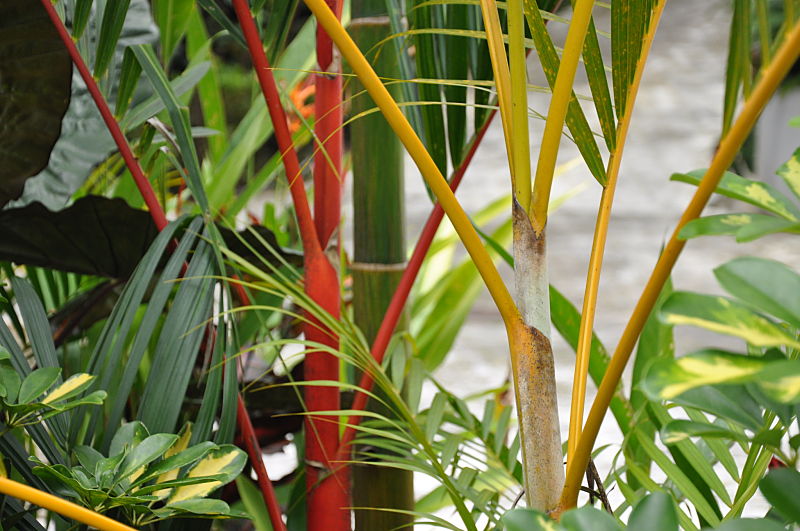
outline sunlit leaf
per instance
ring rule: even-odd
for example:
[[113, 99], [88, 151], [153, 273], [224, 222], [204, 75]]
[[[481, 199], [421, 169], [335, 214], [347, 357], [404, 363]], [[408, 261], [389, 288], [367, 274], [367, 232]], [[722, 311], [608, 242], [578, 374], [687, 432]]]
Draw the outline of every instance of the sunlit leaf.
[[800, 348], [800, 342], [792, 335], [775, 323], [756, 313], [741, 303], [723, 297], [684, 292], [676, 292], [667, 299], [661, 309], [661, 317], [665, 322], [675, 325], [690, 325], [741, 338], [754, 346], [779, 346], [784, 345]]

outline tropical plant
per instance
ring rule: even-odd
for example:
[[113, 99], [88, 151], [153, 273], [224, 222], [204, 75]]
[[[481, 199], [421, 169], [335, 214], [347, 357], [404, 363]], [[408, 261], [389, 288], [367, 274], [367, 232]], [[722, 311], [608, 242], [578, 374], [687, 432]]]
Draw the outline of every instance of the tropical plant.
[[[454, 530], [522, 526], [550, 514], [570, 529], [589, 521], [619, 525], [591, 508], [573, 510], [587, 469], [591, 498], [605, 494], [589, 459], [604, 414], [610, 407], [625, 437], [624, 462], [605, 482], [624, 494], [616, 518], [635, 505], [628, 526], [659, 516], [690, 530], [737, 517], [763, 475], [767, 450], [794, 464], [796, 455], [750, 425], [718, 425], [731, 420], [704, 403], [681, 403], [679, 377], [694, 377], [683, 364], [747, 363], [735, 383], [758, 395], [761, 429], [790, 428], [784, 405], [793, 401], [792, 380], [770, 387], [763, 376], [794, 367], [793, 314], [758, 288], [730, 292], [745, 303], [671, 291], [667, 280], [688, 236], [716, 230], [734, 219], [697, 219], [716, 186], [770, 211], [769, 219], [747, 218], [756, 235], [796, 229], [798, 207], [765, 187], [725, 174], [768, 100], [800, 54], [797, 0], [785, 0], [779, 23], [770, 23], [767, 1], [736, 1], [733, 12], [721, 143], [707, 171], [682, 177], [699, 187], [665, 248], [612, 357], [592, 331], [608, 223], [640, 81], [666, 0], [601, 3], [574, 0], [569, 20], [558, 14], [562, 1], [375, 1], [305, 0], [313, 20], [292, 1], [157, 0], [28, 2], [13, 0], [0, 7], [0, 73], [14, 90], [31, 96], [3, 101], [2, 112], [21, 126], [0, 131], [0, 153], [12, 162], [1, 175], [3, 209], [3, 275], [0, 370], [5, 426], [0, 444], [14, 480], [0, 478], [0, 489], [81, 522], [106, 529], [126, 529], [98, 512], [123, 516], [134, 525], [151, 525], [170, 518], [236, 516], [238, 510], [207, 495], [235, 477], [244, 508], [263, 529], [349, 530], [355, 500], [358, 529], [390, 528], [423, 521]], [[556, 163], [565, 127], [602, 192], [581, 313], [547, 282], [546, 230]], [[513, 438], [505, 388], [493, 390], [480, 418], [429, 375], [445, 355], [479, 288], [479, 276], [493, 297], [507, 332], [519, 429]], [[501, 115], [512, 197], [469, 217], [453, 195], [496, 111]], [[417, 165], [436, 204], [408, 263], [404, 266], [401, 143]], [[749, 334], [749, 357], [713, 352], [676, 359], [671, 347], [672, 325], [699, 321], [715, 329]], [[551, 321], [577, 353], [564, 472], [550, 332]], [[261, 448], [300, 428], [294, 442], [303, 472], [277, 491], [265, 468]], [[409, 315], [403, 310], [430, 248], [445, 264], [456, 238], [434, 238], [445, 212], [472, 259], [443, 275], [429, 262]], [[353, 167], [357, 218], [353, 260], [341, 248], [341, 189], [348, 164]], [[531, 168], [528, 89], [551, 93], [536, 169]], [[727, 289], [736, 275], [769, 274], [793, 283], [793, 271], [759, 261], [729, 264], [720, 270]], [[795, 518], [792, 502], [780, 498], [781, 486], [797, 480], [791, 471], [770, 473], [762, 488], [785, 522]], [[411, 496], [411, 472], [427, 473], [441, 485], [417, 504]], [[2, 505], [6, 518], [37, 530], [43, 526], [18, 501]], [[610, 9], [610, 63], [600, 53], [607, 34], [594, 27], [593, 9]], [[537, 56], [549, 86], [529, 87], [526, 68], [528, 51]], [[257, 478], [261, 501], [241, 471], [245, 456], [230, 446], [237, 432]], [[723, 432], [753, 456], [739, 469], [727, 444], [707, 434]], [[631, 393], [621, 390], [620, 378], [638, 340]], [[600, 391], [584, 424], [584, 396], [590, 374]], [[712, 466], [717, 460], [739, 485], [732, 498]], [[582, 62], [592, 95], [576, 95], [573, 86]], [[292, 368], [282, 349], [291, 345], [304, 352], [300, 369]], [[539, 513], [509, 513], [522, 486], [529, 507]], [[554, 42], [545, 23], [568, 24], [565, 43]], [[431, 513], [449, 503], [457, 510], [459, 525]], [[514, 288], [508, 288], [497, 271], [502, 260], [513, 268]], [[430, 406], [419, 399], [425, 380], [438, 387]], [[751, 57], [752, 17], [757, 18], [758, 64]], [[254, 205], [266, 188], [276, 198], [257, 212]], [[796, 163], [781, 170], [795, 191]], [[668, 476], [659, 484], [648, 474], [654, 463]], [[351, 152], [345, 157], [343, 126], [351, 128]], [[504, 210], [509, 217], [498, 226], [485, 224]], [[313, 207], [303, 181], [307, 174], [313, 181]], [[72, 496], [83, 507], [58, 500], [53, 494]], [[33, 68], [42, 57], [51, 58], [52, 68]], [[52, 516], [57, 529], [71, 525], [62, 516]], [[734, 383], [694, 378], [692, 385]], [[370, 230], [380, 215], [387, 230]], [[293, 206], [278, 206], [287, 190]], [[691, 420], [673, 416], [678, 404]], [[353, 306], [346, 305], [351, 277]], [[174, 434], [187, 421], [194, 429]]]

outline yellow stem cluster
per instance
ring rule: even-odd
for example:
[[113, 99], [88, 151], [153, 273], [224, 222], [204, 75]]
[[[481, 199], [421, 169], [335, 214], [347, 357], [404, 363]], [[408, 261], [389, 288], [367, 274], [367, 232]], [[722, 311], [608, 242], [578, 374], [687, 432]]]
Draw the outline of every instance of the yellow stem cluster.
[[601, 424], [628, 360], [649, 315], [685, 244], [678, 236], [682, 228], [690, 221], [699, 217], [723, 175], [728, 168], [755, 124], [758, 117], [800, 54], [800, 24], [795, 24], [778, 51], [759, 82], [743, 106], [740, 114], [722, 141], [710, 165], [678, 223], [660, 257], [649, 279], [625, 329], [604, 376], [571, 460], [567, 463], [567, 474], [559, 510], [566, 510], [575, 506], [583, 475]]
[[582, 307], [571, 401], [567, 461], [569, 462], [574, 452], [582, 429], [586, 389], [598, 290], [612, 206], [622, 158], [635, 102], [647, 57], [653, 41], [658, 24], [667, 0], [661, 0], [655, 7], [648, 30], [645, 35], [644, 40], [632, 83], [629, 90], [625, 109], [617, 128], [616, 148], [610, 155], [607, 170], [608, 181], [602, 193], [596, 222]]

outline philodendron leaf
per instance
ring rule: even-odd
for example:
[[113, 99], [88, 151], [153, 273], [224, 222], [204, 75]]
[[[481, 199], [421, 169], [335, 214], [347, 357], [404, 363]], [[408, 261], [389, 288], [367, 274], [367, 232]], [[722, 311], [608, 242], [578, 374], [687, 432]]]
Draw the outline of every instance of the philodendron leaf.
[[800, 472], [790, 468], [775, 468], [768, 473], [761, 481], [759, 485], [761, 492], [779, 513], [789, 522], [796, 524], [800, 524]]
[[708, 385], [754, 383], [770, 398], [780, 403], [795, 403], [800, 400], [800, 361], [792, 360], [781, 360], [775, 361], [714, 350], [705, 350], [673, 360], [658, 360], [652, 364], [642, 385], [642, 389], [654, 400], [671, 399], [689, 390]]
[[46, 367], [35, 370], [24, 379], [20, 388], [18, 399], [18, 404], [26, 404], [32, 402], [50, 388], [57, 380], [61, 372], [60, 367]]
[[[754, 205], [791, 221], [800, 221], [800, 208], [783, 194], [772, 186], [766, 183], [747, 179], [730, 172], [726, 172], [716, 189], [716, 193]], [[671, 176], [672, 180], [698, 185], [706, 170], [696, 170], [685, 174], [676, 173]]]
[[727, 292], [759, 309], [784, 321], [796, 328], [800, 328], [800, 300], [797, 296], [800, 291], [800, 275], [787, 266], [777, 261], [753, 257], [745, 257], [735, 259], [715, 269], [714, 273], [718, 281]]
[[240, 449], [232, 445], [222, 445], [215, 449], [210, 451], [206, 456], [190, 469], [186, 477], [189, 478], [193, 477], [222, 476], [223, 480], [178, 488], [174, 490], [167, 503], [167, 508], [176, 503], [196, 498], [202, 498], [223, 484], [233, 480], [240, 473], [247, 461], [246, 454]]
[[0, 208], [21, 195], [26, 180], [46, 167], [52, 150], [60, 134], [62, 120], [69, 106], [72, 75], [71, 60], [44, 8], [40, 3], [27, 0], [6, 0], [0, 4], [0, 77], [3, 95], [0, 99], [0, 115], [3, 123], [0, 129], [0, 182]]
[[675, 292], [666, 300], [661, 309], [661, 317], [666, 323], [676, 325], [692, 325], [720, 333], [739, 337], [755, 346], [764, 347], [785, 345], [800, 349], [800, 344], [795, 337], [771, 321], [751, 310], [741, 303], [723, 297], [684, 292]]
[[630, 516], [628, 523], [628, 528], [634, 531], [639, 530], [662, 531], [677, 531], [679, 527], [677, 509], [673, 500], [670, 496], [662, 492], [654, 492], [643, 498], [634, 508]]
[[[149, 214], [145, 211], [131, 207], [122, 199], [113, 199], [97, 196], [84, 196], [66, 209], [54, 213], [37, 202], [20, 208], [0, 210], [0, 260], [84, 274], [124, 279], [129, 277], [154, 240], [158, 232]], [[281, 250], [273, 233], [263, 227], [252, 227], [257, 235], [248, 230], [238, 233], [225, 228], [220, 229], [226, 244], [238, 255], [250, 261], [257, 261], [255, 252], [276, 264], [275, 252], [291, 263], [300, 266], [301, 256]], [[271, 249], [260, 242], [257, 237], [262, 238]], [[125, 237], [109, 237], [109, 235], [124, 235]]]

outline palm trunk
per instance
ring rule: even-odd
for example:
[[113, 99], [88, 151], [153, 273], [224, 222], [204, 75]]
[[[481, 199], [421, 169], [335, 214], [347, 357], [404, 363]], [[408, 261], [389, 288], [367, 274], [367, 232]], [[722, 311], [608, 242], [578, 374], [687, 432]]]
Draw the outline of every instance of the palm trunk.
[[521, 435], [525, 475], [526, 498], [529, 507], [548, 512], [557, 508], [564, 477], [553, 355], [550, 339], [549, 293], [546, 254], [546, 232], [536, 233], [523, 209], [515, 200], [513, 214], [516, 301], [523, 321], [509, 332], [517, 405]]
[[[339, 278], [325, 251], [329, 246], [338, 250], [338, 234], [335, 234], [340, 221], [342, 150], [341, 126], [342, 122], [341, 103], [342, 99], [341, 64], [334, 56], [332, 42], [322, 28], [318, 28], [316, 48], [318, 65], [322, 73], [315, 76], [316, 93], [315, 102], [315, 133], [320, 144], [314, 160], [314, 221], [320, 252], [306, 257], [305, 281], [307, 294], [327, 312], [338, 320], [340, 313]], [[306, 445], [307, 527], [309, 531], [346, 531], [351, 528], [350, 513], [349, 469], [331, 462], [339, 447], [339, 425], [330, 418], [317, 418], [309, 416], [306, 420]], [[338, 357], [326, 352], [308, 352], [304, 365], [304, 379], [338, 381], [340, 376], [340, 365]], [[340, 409], [340, 393], [336, 387], [305, 387], [304, 395], [308, 411]], [[313, 316], [308, 315], [310, 322], [304, 328], [306, 340], [339, 349], [339, 339], [332, 331], [324, 327]], [[336, 0], [327, 0], [329, 6], [339, 17], [341, 3]]]
[[[371, 344], [374, 340], [405, 266], [404, 210], [403, 205], [403, 152], [401, 144], [381, 114], [377, 113], [355, 119], [350, 130], [353, 171], [354, 221], [353, 305], [355, 321]], [[353, 503], [355, 507], [365, 507], [413, 510], [413, 477], [411, 472], [363, 464], [353, 467]], [[383, 0], [359, 0], [353, 2], [350, 31], [361, 50], [369, 50], [391, 32]], [[408, 528], [414, 519], [408, 515], [378, 510], [355, 510], [355, 529], [365, 531], [402, 528]], [[388, 47], [372, 62], [380, 76], [399, 78], [397, 59]], [[367, 94], [354, 97], [352, 108], [353, 117], [375, 105]], [[364, 89], [359, 84], [353, 83], [353, 95]], [[389, 352], [388, 355], [404, 355], [404, 352]]]

